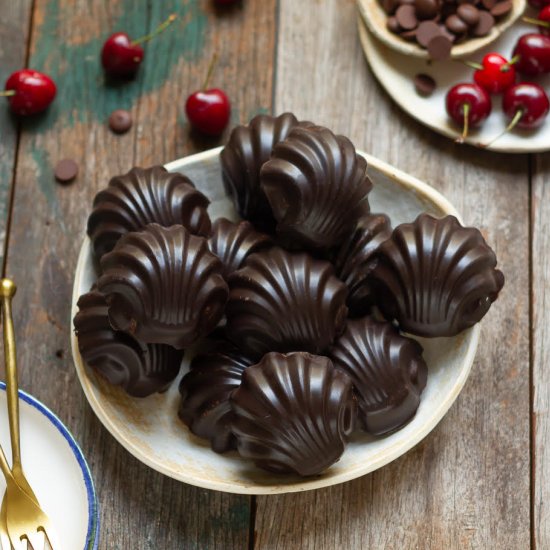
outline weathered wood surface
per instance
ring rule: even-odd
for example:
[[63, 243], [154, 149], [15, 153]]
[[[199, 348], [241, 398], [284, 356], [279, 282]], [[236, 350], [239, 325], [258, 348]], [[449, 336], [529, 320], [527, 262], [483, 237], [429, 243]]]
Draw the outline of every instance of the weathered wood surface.
[[529, 186], [527, 157], [498, 155], [452, 144], [404, 115], [381, 89], [367, 69], [355, 29], [355, 10], [352, 0], [328, 2], [281, 0], [275, 110], [292, 110], [301, 118], [313, 119], [351, 137], [356, 146], [428, 182], [446, 194], [464, 216], [466, 223], [478, 225], [495, 249], [508, 280], [504, 292], [483, 322], [481, 343], [471, 375], [460, 397], [440, 425], [413, 451], [379, 471], [344, 485], [310, 493], [277, 497], [258, 497], [256, 517], [257, 548], [281, 549], [294, 548], [331, 550], [336, 548], [409, 549], [525, 549], [530, 545], [529, 382], [529, 249]]

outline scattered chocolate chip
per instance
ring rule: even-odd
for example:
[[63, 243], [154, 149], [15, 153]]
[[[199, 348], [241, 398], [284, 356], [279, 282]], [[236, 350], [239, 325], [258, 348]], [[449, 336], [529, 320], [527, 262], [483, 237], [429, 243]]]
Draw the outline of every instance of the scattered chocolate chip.
[[422, 96], [427, 97], [432, 94], [436, 87], [436, 83], [434, 79], [430, 76], [426, 74], [417, 74], [414, 78], [414, 85], [417, 93]]
[[487, 35], [493, 27], [495, 23], [495, 19], [490, 13], [486, 11], [482, 11], [478, 22], [476, 26], [474, 27], [472, 32], [474, 36], [479, 37]]
[[74, 180], [78, 173], [79, 168], [77, 163], [71, 159], [62, 159], [56, 166], [54, 172], [55, 177], [58, 182], [63, 183], [69, 183]]
[[475, 6], [468, 4], [461, 4], [457, 9], [457, 14], [460, 19], [465, 22], [468, 26], [472, 26], [476, 25], [479, 21], [480, 16], [480, 12]]
[[416, 28], [418, 24], [418, 21], [415, 14], [415, 9], [413, 5], [406, 4], [399, 7], [396, 12], [396, 17], [397, 21], [402, 28], [406, 30], [411, 30]]
[[437, 35], [430, 40], [427, 47], [428, 52], [431, 58], [436, 61], [441, 61], [445, 60], [449, 58], [452, 46], [452, 41], [447, 37], [443, 35]]
[[415, 12], [417, 17], [422, 20], [427, 19], [432, 19], [438, 14], [439, 10], [438, 2], [435, 0], [415, 0]]
[[109, 127], [114, 133], [121, 134], [127, 132], [131, 127], [133, 123], [131, 113], [125, 110], [120, 109], [112, 112], [110, 116], [108, 121]]
[[492, 15], [495, 17], [501, 17], [505, 15], [511, 11], [512, 7], [512, 2], [509, 0], [505, 0], [495, 4], [493, 8], [490, 10]]
[[455, 14], [448, 17], [445, 21], [445, 25], [449, 31], [456, 35], [461, 35], [467, 32], [468, 28], [467, 24], [459, 17]]
[[440, 29], [436, 22], [430, 21], [422, 21], [419, 25], [416, 32], [416, 39], [420, 45], [426, 48], [431, 39], [436, 36], [440, 34]]

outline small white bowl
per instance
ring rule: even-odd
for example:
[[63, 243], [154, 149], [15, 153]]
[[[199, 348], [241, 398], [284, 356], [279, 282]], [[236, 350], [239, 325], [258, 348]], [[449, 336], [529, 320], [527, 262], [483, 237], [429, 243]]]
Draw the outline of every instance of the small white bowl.
[[[178, 379], [167, 392], [142, 399], [131, 398], [99, 377], [83, 363], [74, 333], [70, 336], [75, 366], [84, 391], [93, 410], [104, 425], [131, 454], [152, 468], [180, 481], [205, 488], [234, 493], [251, 494], [274, 494], [303, 491], [337, 484], [362, 476], [396, 459], [422, 440], [440, 421], [459, 394], [466, 380], [473, 362], [479, 338], [479, 325], [472, 328], [453, 338], [421, 339], [429, 369], [428, 382], [415, 418], [402, 429], [386, 437], [376, 438], [363, 434], [356, 434], [341, 459], [322, 475], [306, 479], [295, 476], [274, 475], [257, 469], [252, 463], [240, 458], [236, 452], [220, 455], [211, 450], [208, 443], [192, 435], [177, 415], [179, 402]], [[414, 220], [419, 213], [426, 212], [439, 216], [450, 214], [459, 217], [455, 209], [442, 195], [426, 184], [364, 153], [360, 153], [367, 159], [369, 174], [375, 185], [369, 197], [373, 213], [383, 211], [389, 215], [393, 224]], [[184, 172], [211, 201], [209, 210], [212, 220], [221, 215], [237, 220], [235, 212], [223, 189], [219, 160], [221, 147], [166, 164], [167, 170]], [[71, 316], [76, 314], [78, 297], [89, 290], [96, 278], [89, 239], [86, 237], [82, 247], [75, 276]], [[189, 370], [187, 358], [182, 372]]]

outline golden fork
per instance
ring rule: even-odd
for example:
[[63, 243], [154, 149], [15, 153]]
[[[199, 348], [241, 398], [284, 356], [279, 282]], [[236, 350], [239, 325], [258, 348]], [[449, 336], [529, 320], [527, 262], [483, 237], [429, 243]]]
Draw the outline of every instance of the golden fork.
[[[19, 537], [14, 538], [20, 530], [22, 524], [14, 522], [14, 518], [20, 517], [23, 510], [28, 510], [29, 517], [39, 522], [33, 525], [27, 524], [32, 532], [28, 538], [35, 550], [39, 550], [45, 546], [44, 534], [49, 540], [50, 546], [56, 550], [60, 548], [56, 540], [56, 535], [47, 517], [40, 508], [38, 501], [24, 474], [21, 461], [20, 444], [18, 382], [15, 341], [11, 305], [12, 299], [16, 291], [16, 285], [10, 279], [1, 279], [0, 284], [0, 304], [3, 311], [3, 334], [4, 338], [7, 394], [10, 433], [12, 452], [12, 469], [10, 470], [2, 448], [0, 446], [0, 466], [5, 476], [8, 486], [2, 502], [0, 513], [0, 540], [4, 550], [11, 550], [9, 542], [16, 548], [26, 548], [26, 541], [21, 541]], [[21, 502], [21, 513], [17, 506]], [[39, 530], [44, 532], [40, 535], [36, 534]]]

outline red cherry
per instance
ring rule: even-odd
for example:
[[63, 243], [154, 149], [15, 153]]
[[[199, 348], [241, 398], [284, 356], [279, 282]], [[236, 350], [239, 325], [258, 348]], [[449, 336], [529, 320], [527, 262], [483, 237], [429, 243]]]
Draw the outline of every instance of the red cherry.
[[474, 71], [474, 81], [488, 92], [493, 94], [497, 94], [501, 93], [515, 83], [516, 73], [513, 64], [509, 62], [501, 55], [497, 53], [488, 53], [483, 59], [482, 66], [484, 68]]
[[530, 33], [520, 37], [514, 49], [513, 54], [514, 57], [518, 56], [519, 58], [516, 64], [517, 71], [528, 76], [536, 76], [550, 71], [550, 37], [534, 33]]
[[458, 124], [463, 128], [462, 136], [457, 141], [462, 141], [466, 138], [469, 128], [481, 124], [489, 115], [491, 111], [491, 100], [489, 95], [485, 89], [476, 84], [470, 83], [461, 83], [454, 86], [447, 92], [446, 99], [446, 109], [449, 116]]
[[201, 132], [207, 135], [216, 136], [222, 133], [229, 121], [231, 108], [229, 100], [226, 94], [220, 89], [209, 89], [195, 92], [189, 96], [186, 102], [186, 113], [189, 120], [194, 127]]
[[540, 10], [537, 18], [523, 17], [523, 19], [525, 22], [537, 25], [539, 31], [541, 35], [550, 36], [550, 5], [547, 5]]
[[547, 5], [550, 5], [550, 0], [528, 0], [529, 5], [535, 9], [539, 9]]
[[162, 32], [175, 20], [177, 16], [173, 14], [151, 33], [137, 40], [131, 40], [128, 34], [121, 32], [114, 33], [106, 40], [102, 48], [101, 57], [102, 64], [106, 73], [112, 76], [128, 77], [134, 76], [139, 68], [144, 56], [144, 51], [140, 44], [148, 41]]
[[548, 113], [550, 108], [550, 103], [547, 95], [540, 85], [533, 83], [524, 82], [516, 85], [510, 88], [504, 93], [502, 106], [507, 117], [513, 121], [517, 119], [512, 128], [517, 126], [524, 128], [535, 128], [541, 125]]
[[7, 79], [5, 86], [5, 91], [0, 94], [7, 97], [11, 108], [17, 115], [31, 115], [39, 113], [45, 110], [52, 102], [56, 95], [57, 89], [53, 80], [45, 74], [29, 69], [24, 69], [15, 72]]

